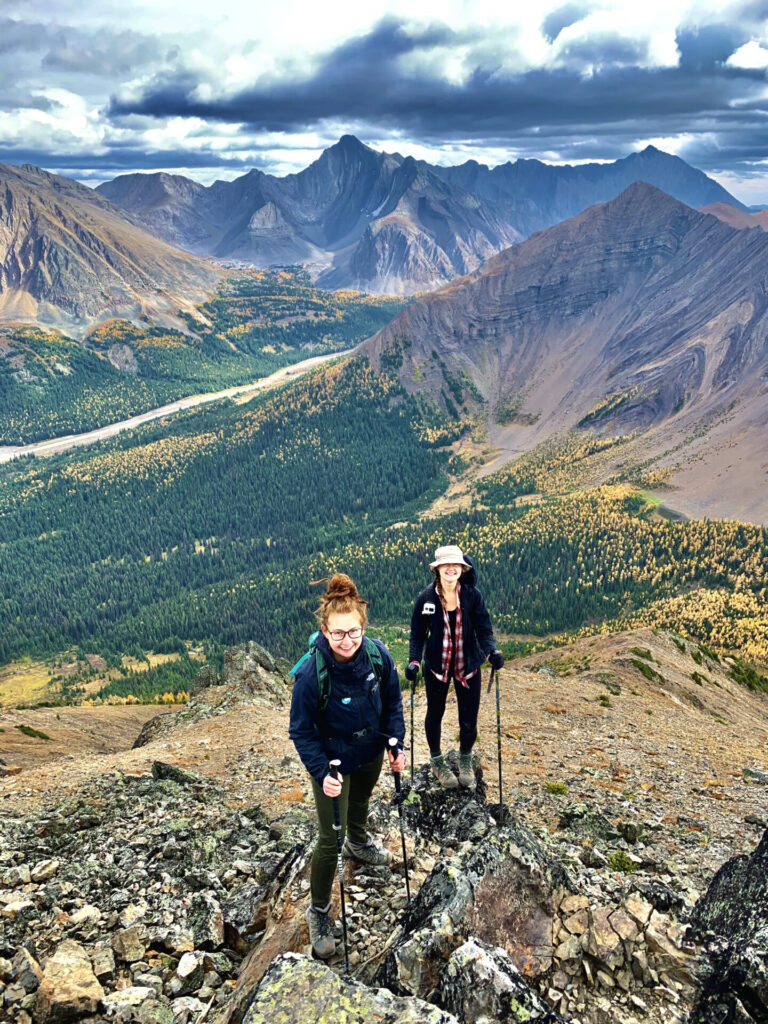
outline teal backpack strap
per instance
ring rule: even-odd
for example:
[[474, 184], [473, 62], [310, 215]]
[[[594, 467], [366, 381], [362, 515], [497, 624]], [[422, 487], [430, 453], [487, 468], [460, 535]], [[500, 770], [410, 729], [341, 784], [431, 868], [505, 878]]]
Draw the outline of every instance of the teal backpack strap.
[[316, 645], [316, 640], [319, 634], [316, 630], [310, 637], [308, 650], [297, 662], [290, 671], [288, 675], [295, 677], [297, 672], [308, 660], [314, 656], [318, 683], [318, 708], [321, 713], [326, 709], [330, 696], [330, 674], [325, 659]]
[[378, 682], [381, 683], [384, 673], [384, 663], [382, 653], [380, 649], [372, 639], [367, 636], [365, 638], [367, 655], [374, 671]]
[[320, 713], [324, 712], [329, 702], [331, 689], [330, 680], [330, 675], [326, 661], [319, 649], [313, 645], [312, 649], [314, 650], [317, 676], [318, 682], [318, 708]]

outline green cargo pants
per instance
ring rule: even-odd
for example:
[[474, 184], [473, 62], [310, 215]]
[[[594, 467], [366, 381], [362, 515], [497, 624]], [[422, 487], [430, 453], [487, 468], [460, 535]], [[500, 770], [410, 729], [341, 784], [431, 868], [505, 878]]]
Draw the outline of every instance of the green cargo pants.
[[[310, 882], [312, 905], [323, 909], [330, 901], [332, 887], [337, 868], [337, 854], [336, 833], [334, 829], [333, 799], [325, 795], [320, 785], [313, 779], [313, 792], [318, 818], [318, 837], [311, 864]], [[342, 843], [348, 827], [350, 840], [362, 844], [366, 842], [367, 834], [366, 828], [370, 797], [380, 775], [383, 761], [383, 753], [343, 779], [342, 791], [338, 799]]]

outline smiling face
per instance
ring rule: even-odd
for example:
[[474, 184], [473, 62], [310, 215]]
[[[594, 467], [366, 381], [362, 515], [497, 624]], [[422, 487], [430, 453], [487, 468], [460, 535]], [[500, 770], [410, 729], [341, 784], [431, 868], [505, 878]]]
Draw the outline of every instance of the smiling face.
[[[363, 620], [359, 612], [353, 610], [345, 613], [335, 612], [328, 613], [327, 622], [321, 628], [323, 634], [326, 638], [336, 661], [343, 663], [351, 661], [355, 656], [363, 641]], [[360, 635], [354, 639], [349, 636], [349, 630], [360, 630]], [[344, 633], [343, 637], [339, 640], [333, 638], [335, 633]]]
[[460, 578], [465, 567], [460, 564], [451, 563], [438, 566], [438, 570], [442, 586], [449, 589], [453, 588]]

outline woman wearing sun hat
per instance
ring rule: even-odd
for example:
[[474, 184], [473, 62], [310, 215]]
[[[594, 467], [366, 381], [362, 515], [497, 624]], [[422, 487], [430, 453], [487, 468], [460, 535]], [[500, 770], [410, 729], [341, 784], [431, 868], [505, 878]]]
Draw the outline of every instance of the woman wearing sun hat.
[[[481, 666], [488, 657], [493, 668], [500, 669], [504, 663], [503, 656], [496, 646], [491, 621], [482, 596], [476, 585], [477, 578], [473, 563], [456, 544], [436, 548], [434, 559], [429, 565], [436, 579], [417, 596], [412, 615], [408, 665], [404, 674], [412, 685], [416, 680], [422, 658], [427, 702], [425, 728], [433, 773], [443, 788], [476, 787], [471, 751], [477, 735], [477, 721], [481, 690]], [[451, 679], [457, 696], [460, 737], [459, 772], [458, 779], [443, 756], [441, 748], [441, 724]]]

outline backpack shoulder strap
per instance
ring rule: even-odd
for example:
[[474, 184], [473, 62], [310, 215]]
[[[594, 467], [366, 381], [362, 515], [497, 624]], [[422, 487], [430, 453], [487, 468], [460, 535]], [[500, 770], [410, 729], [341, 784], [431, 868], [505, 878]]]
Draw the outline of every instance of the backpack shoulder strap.
[[366, 652], [372, 667], [374, 671], [378, 682], [381, 683], [384, 675], [384, 662], [382, 652], [376, 643], [370, 638], [366, 636]]
[[318, 632], [314, 632], [310, 637], [308, 650], [297, 662], [288, 674], [295, 678], [297, 671], [309, 660], [314, 656], [318, 683], [318, 708], [321, 713], [326, 709], [330, 696], [330, 674], [324, 658], [316, 644]]

